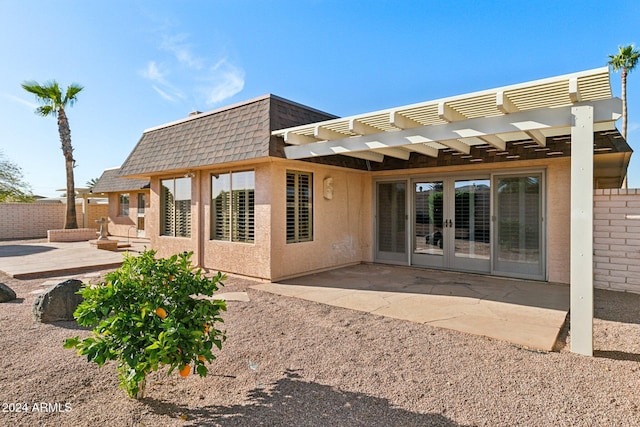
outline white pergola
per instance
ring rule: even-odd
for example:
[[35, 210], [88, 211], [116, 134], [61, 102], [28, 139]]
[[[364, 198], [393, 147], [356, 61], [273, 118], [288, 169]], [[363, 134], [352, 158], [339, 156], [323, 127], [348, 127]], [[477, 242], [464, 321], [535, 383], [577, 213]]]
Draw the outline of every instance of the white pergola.
[[[300, 159], [339, 154], [381, 163], [386, 156], [407, 160], [413, 152], [436, 158], [445, 150], [471, 158], [471, 147], [502, 152], [507, 151], [507, 141], [533, 140], [541, 151], [545, 150], [547, 138], [562, 135], [571, 135], [571, 268], [570, 276], [572, 352], [593, 355], [593, 201], [594, 131], [615, 130], [615, 122], [621, 115], [621, 100], [612, 96], [608, 66], [596, 69], [389, 109], [274, 131], [273, 135], [283, 137], [286, 144], [285, 153], [288, 159]], [[480, 158], [469, 161], [484, 161]]]

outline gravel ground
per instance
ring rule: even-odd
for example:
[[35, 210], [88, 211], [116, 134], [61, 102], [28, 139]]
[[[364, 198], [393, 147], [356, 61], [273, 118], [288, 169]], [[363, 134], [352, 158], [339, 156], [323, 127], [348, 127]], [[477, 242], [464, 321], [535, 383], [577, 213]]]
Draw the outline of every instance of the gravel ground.
[[[88, 331], [78, 330], [74, 322], [34, 324], [30, 312], [36, 293], [48, 279], [20, 281], [0, 274], [0, 281], [15, 289], [19, 299], [0, 306], [0, 425], [105, 426], [411, 426], [640, 426], [640, 295], [596, 290], [595, 358], [583, 357], [569, 353], [570, 335], [564, 332], [561, 349], [553, 353], [535, 352], [494, 340], [257, 291], [248, 288], [255, 282], [230, 276], [221, 292], [247, 291], [251, 302], [230, 302], [224, 316], [228, 339], [205, 379], [192, 375], [185, 379], [155, 371], [148, 377], [146, 397], [140, 401], [130, 399], [119, 389], [113, 362], [101, 368], [61, 346], [64, 339]], [[27, 403], [28, 412], [13, 412], [16, 403]], [[257, 371], [249, 368], [249, 361], [258, 365]]]

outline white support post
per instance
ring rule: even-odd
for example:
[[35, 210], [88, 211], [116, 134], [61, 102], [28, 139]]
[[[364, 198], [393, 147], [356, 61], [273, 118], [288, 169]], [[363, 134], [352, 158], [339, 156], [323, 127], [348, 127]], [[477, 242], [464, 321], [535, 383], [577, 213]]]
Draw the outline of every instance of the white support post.
[[572, 118], [571, 133], [571, 227], [570, 250], [570, 308], [571, 352], [589, 356], [593, 356], [593, 314], [594, 308], [593, 293], [593, 181], [594, 107], [589, 105], [571, 107]]

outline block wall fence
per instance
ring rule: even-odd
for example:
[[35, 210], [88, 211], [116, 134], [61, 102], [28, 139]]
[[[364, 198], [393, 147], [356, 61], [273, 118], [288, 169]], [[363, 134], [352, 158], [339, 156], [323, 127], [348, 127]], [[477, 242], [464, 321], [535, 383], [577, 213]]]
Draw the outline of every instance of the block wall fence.
[[[0, 203], [0, 240], [40, 238], [47, 238], [47, 230], [64, 228], [64, 223], [66, 211], [66, 205], [61, 203]], [[108, 205], [86, 204], [85, 223], [88, 228], [99, 228], [95, 221], [101, 217], [108, 217]], [[82, 227], [82, 205], [76, 205], [76, 213], [79, 227]]]
[[640, 189], [606, 189], [594, 191], [594, 286], [597, 288], [640, 293]]

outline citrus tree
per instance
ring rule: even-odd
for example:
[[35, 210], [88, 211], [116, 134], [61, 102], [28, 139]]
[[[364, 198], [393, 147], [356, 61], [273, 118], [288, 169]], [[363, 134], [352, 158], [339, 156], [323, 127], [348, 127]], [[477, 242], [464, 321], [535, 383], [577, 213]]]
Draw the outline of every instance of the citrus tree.
[[91, 336], [81, 340], [78, 336], [66, 340], [63, 347], [76, 349], [78, 354], [87, 356], [87, 360], [102, 366], [107, 360], [116, 360], [119, 381], [130, 397], [143, 398], [147, 374], [164, 366], [168, 366], [168, 374], [178, 367], [180, 376], [186, 377], [191, 373], [205, 377], [208, 372], [207, 364], [217, 358], [212, 352], [214, 346], [221, 350], [226, 334], [214, 326], [223, 320], [219, 314], [227, 309], [225, 302], [211, 298], [225, 278], [221, 273], [211, 278], [204, 276], [201, 270], [192, 268], [190, 261], [191, 252], [165, 258], [155, 259], [156, 251], [146, 250], [139, 255], [126, 257], [121, 268], [107, 274], [100, 284], [85, 284], [79, 292], [84, 299], [73, 314], [79, 325], [93, 328]]

